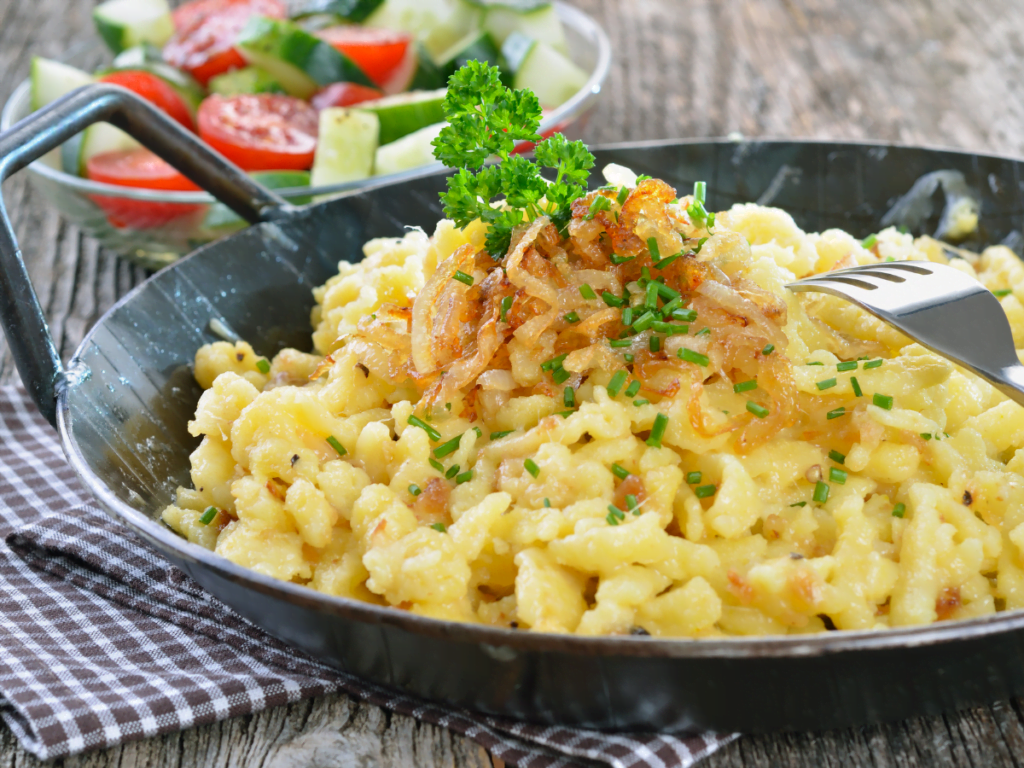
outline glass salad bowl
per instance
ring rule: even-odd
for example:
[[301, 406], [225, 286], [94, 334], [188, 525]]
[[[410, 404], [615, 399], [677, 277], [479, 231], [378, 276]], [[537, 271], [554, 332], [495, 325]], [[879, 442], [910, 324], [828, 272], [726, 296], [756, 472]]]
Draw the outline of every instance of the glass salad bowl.
[[[181, 192], [138, 189], [96, 182], [64, 171], [59, 149], [28, 167], [30, 179], [62, 215], [108, 248], [146, 268], [158, 270], [199, 246], [246, 226], [241, 219], [206, 192]], [[588, 74], [587, 82], [568, 101], [545, 114], [540, 130], [544, 135], [560, 132], [577, 139], [597, 101], [610, 67], [611, 45], [605, 32], [590, 15], [558, 1], [554, 4], [563, 23], [572, 60]], [[402, 180], [422, 174], [425, 170], [442, 167], [437, 164], [330, 186], [287, 186], [286, 174], [276, 174], [275, 192], [294, 204], [304, 204], [314, 199]], [[0, 130], [5, 130], [32, 112], [30, 82], [26, 79], [16, 88], [0, 114]], [[98, 38], [72, 51], [63, 61], [90, 71], [110, 58], [102, 42]]]

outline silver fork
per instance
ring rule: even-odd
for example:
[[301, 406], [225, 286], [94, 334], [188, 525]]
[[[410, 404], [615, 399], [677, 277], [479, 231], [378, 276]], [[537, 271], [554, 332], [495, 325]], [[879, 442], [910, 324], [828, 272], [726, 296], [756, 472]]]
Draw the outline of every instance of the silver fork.
[[1008, 320], [996, 297], [976, 280], [953, 267], [926, 261], [898, 261], [849, 268], [813, 276], [787, 285], [791, 290], [823, 292], [843, 298], [859, 306], [931, 350], [960, 364], [987, 380], [1016, 402], [1024, 404], [1024, 369], [1017, 357]]

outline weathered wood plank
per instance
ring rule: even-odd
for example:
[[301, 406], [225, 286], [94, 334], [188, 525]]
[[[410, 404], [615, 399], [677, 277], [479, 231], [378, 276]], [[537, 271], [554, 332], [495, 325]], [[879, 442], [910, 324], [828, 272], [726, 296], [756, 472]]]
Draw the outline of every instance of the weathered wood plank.
[[[735, 130], [750, 136], [869, 139], [941, 145], [1024, 155], [1024, 43], [1024, 20], [1013, 0], [964, 5], [950, 0], [925, 0], [844, 2], [840, 0], [571, 0], [603, 22], [612, 39], [617, 57], [601, 104], [587, 128], [589, 142], [723, 135]], [[61, 764], [93, 768], [196, 765], [290, 768], [294, 766], [448, 766], [483, 768], [491, 763], [477, 746], [447, 732], [336, 695], [76, 758]], [[837, 766], [1020, 766], [1024, 761], [1024, 712], [1019, 701], [942, 717], [822, 734], [791, 734], [744, 738], [707, 760], [707, 768]], [[22, 175], [4, 184], [4, 199], [61, 353], [67, 359], [97, 315], [144, 277], [141, 272], [117, 261], [60, 219]], [[6, 99], [34, 54], [57, 56], [91, 34], [90, 0], [0, 0], [0, 99]], [[5, 728], [0, 727], [0, 768], [41, 765], [22, 751]], [[4, 341], [0, 338], [0, 383], [16, 376]]]

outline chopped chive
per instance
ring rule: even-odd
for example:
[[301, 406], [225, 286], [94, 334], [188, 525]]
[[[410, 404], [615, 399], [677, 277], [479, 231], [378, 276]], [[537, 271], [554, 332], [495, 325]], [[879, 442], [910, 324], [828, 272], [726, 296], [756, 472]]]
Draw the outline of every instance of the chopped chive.
[[845, 484], [847, 479], [847, 472], [833, 467], [829, 471], [829, 480], [841, 485]]
[[619, 334], [618, 339], [625, 339], [630, 337], [634, 335], [634, 332], [627, 328]]
[[541, 369], [545, 371], [549, 371], [559, 367], [561, 367], [563, 361], [567, 358], [568, 354], [567, 353], [550, 359], [541, 364]]
[[837, 378], [832, 378], [820, 381], [815, 383], [818, 390], [824, 390], [829, 389], [837, 385]]
[[572, 323], [578, 323], [580, 320], [578, 313], [574, 311], [565, 314], [563, 319], [567, 322]]
[[651, 324], [652, 329], [656, 332], [660, 333], [673, 334], [675, 329], [680, 326], [675, 326], [667, 322], [655, 320]]
[[710, 497], [714, 495], [717, 489], [714, 484], [708, 484], [706, 485], [698, 486], [693, 490], [696, 497], [701, 499]]
[[738, 394], [756, 389], [758, 385], [756, 380], [752, 379], [747, 381], [735, 383], [733, 388], [734, 392]]
[[768, 344], [762, 349], [761, 354], [764, 356], [770, 355], [774, 350], [775, 348], [773, 344]]
[[701, 237], [698, 241], [698, 245], [693, 254], [699, 254], [703, 246], [709, 238], [707, 237]]
[[863, 367], [865, 370], [870, 369], [881, 367], [883, 363], [883, 359], [876, 359], [864, 363]]
[[865, 238], [862, 242], [862, 247], [866, 249], [871, 249], [877, 242], [877, 234], [872, 234]]
[[627, 494], [625, 497], [626, 504], [628, 509], [632, 510], [638, 507], [638, 501], [635, 495], [631, 494]]
[[556, 412], [555, 415], [563, 416], [561, 417], [566, 418], [567, 418], [575, 413], [575, 411], [570, 410], [566, 410], [568, 411]]
[[606, 387], [608, 394], [612, 397], [616, 397], [625, 383], [628, 376], [627, 371], [620, 370], [615, 373]]
[[645, 399], [639, 399], [633, 401], [634, 407], [640, 407], [646, 405], [650, 403], [650, 401]]
[[680, 296], [679, 292], [678, 292], [661, 282], [656, 282], [656, 289], [664, 301], [671, 301]]
[[616, 516], [610, 513], [605, 517], [607, 523], [612, 526], [616, 526], [619, 524], [619, 520]]
[[644, 313], [631, 324], [636, 332], [642, 332], [648, 329], [655, 320], [655, 315], [650, 310]]
[[697, 336], [710, 335], [711, 331], [710, 328], [706, 327], [699, 331], [694, 335]]
[[476, 433], [477, 439], [482, 438], [483, 434], [482, 430], [478, 427], [474, 427], [473, 426], [472, 431]]
[[602, 195], [598, 195], [594, 199], [589, 207], [589, 212], [585, 220], [592, 220], [597, 212], [610, 210], [610, 201]]
[[671, 315], [673, 319], [684, 322], [693, 322], [697, 317], [697, 313], [695, 310], [687, 308], [688, 309], [676, 309], [671, 312]]
[[609, 341], [610, 346], [613, 348], [629, 348], [632, 344], [632, 340], [627, 338], [628, 339], [614, 339]]
[[991, 292], [997, 297], [1004, 297], [1012, 293], [1014, 289], [998, 289]]
[[460, 434], [434, 449], [434, 456], [439, 459], [444, 457], [454, 452], [459, 447], [462, 435]]
[[656, 238], [654, 236], [647, 239], [648, 250], [649, 249], [652, 260], [655, 264], [661, 260], [660, 248]]
[[271, 364], [267, 359], [263, 358], [258, 358], [255, 363], [258, 370], [263, 374], [268, 374], [271, 369]]
[[661, 448], [661, 442], [668, 424], [670, 418], [659, 412], [656, 417], [649, 436], [646, 442], [647, 446]]
[[614, 254], [611, 254], [610, 259], [614, 265], [619, 265], [635, 259], [635, 257], [628, 257], [618, 256]]
[[584, 299], [589, 300], [595, 300], [597, 297], [597, 295], [589, 284], [584, 284], [579, 287], [580, 293]]
[[451, 411], [452, 405], [449, 401], [448, 403], [445, 403], [445, 406], [446, 410]]
[[624, 352], [623, 357], [626, 363], [632, 364], [634, 361], [634, 355], [630, 353], [625, 353]]
[[631, 326], [633, 321], [633, 311], [632, 307], [626, 307], [622, 313], [622, 324], [626, 326]]
[[821, 481], [818, 481], [815, 486], [813, 497], [814, 502], [823, 503], [827, 502], [829, 495], [829, 486], [825, 483]]
[[686, 480], [687, 484], [693, 485], [700, 484], [702, 477], [702, 472], [698, 471], [686, 473]]
[[856, 377], [851, 377], [850, 382], [851, 386], [856, 397], [862, 397], [863, 393]]
[[665, 258], [655, 264], [655, 268], [660, 270], [665, 268], [676, 260], [680, 258], [681, 254], [678, 253], [671, 256]]
[[428, 461], [431, 466], [437, 471], [443, 474], [445, 470], [442, 464], [436, 460], [432, 458], [428, 459]]
[[886, 410], [891, 410], [893, 403], [893, 397], [876, 393], [873, 396], [873, 404]]
[[529, 474], [535, 478], [539, 477], [540, 470], [537, 464], [533, 460], [528, 458], [524, 460], [524, 467]]
[[928, 433], [920, 433], [920, 437], [927, 441], [932, 439], [932, 434]]
[[551, 504], [549, 498], [545, 497], [543, 500], [543, 506], [546, 508], [550, 508]]
[[219, 510], [213, 506], [209, 506], [203, 513], [199, 520], [202, 525], [207, 526], [214, 520], [217, 515]]
[[904, 518], [906, 508], [904, 503], [897, 503], [893, 508], [892, 512], [892, 516], [899, 518]]
[[709, 365], [709, 360], [708, 356], [684, 347], [679, 349], [677, 356], [684, 361], [700, 365], [706, 367]]
[[473, 476], [473, 470], [469, 470], [465, 472], [457, 475], [455, 479], [457, 485], [460, 485], [471, 480]]
[[446, 532], [446, 526], [442, 523], [436, 523], [429, 526], [430, 528], [434, 530], [442, 533]]
[[753, 401], [747, 401], [746, 406], [746, 410], [758, 418], [764, 418], [769, 415], [769, 409]]
[[677, 295], [664, 304], [661, 309], [662, 315], [668, 317], [675, 311], [681, 307], [682, 303], [682, 299], [681, 295]]
[[607, 507], [609, 514], [621, 520], [625, 518], [625, 513], [613, 504], [609, 504]]
[[658, 292], [658, 284], [654, 282], [647, 283], [644, 306], [647, 308], [652, 310], [657, 308]]
[[339, 456], [342, 456], [346, 455], [347, 451], [337, 438], [332, 435], [326, 438], [326, 442], [334, 449]]
[[802, 501], [789, 505], [791, 507], [805, 507], [807, 502], [805, 501]]
[[[647, 281], [651, 280], [651, 274], [649, 268], [644, 265], [641, 269], [641, 280], [645, 280]], [[645, 285], [645, 283], [641, 283], [641, 285]]]
[[446, 479], [451, 479], [460, 473], [460, 466], [456, 464], [450, 467], [445, 474]]
[[706, 182], [702, 181], [697, 181], [694, 185], [693, 195], [695, 203], [703, 205], [705, 201], [706, 189]]
[[611, 467], [611, 471], [617, 478], [621, 480], [625, 480], [629, 476], [630, 472], [626, 469], [617, 463], [613, 463]]
[[611, 307], [622, 307], [626, 300], [616, 296], [608, 291], [602, 291], [602, 298], [607, 305]]
[[826, 416], [827, 420], [831, 420], [843, 416], [846, 412], [845, 407], [842, 406], [838, 408], [827, 412]]
[[842, 372], [853, 370], [857, 370], [858, 364], [856, 361], [847, 361], [845, 362], [840, 362], [837, 366], [837, 371]]
[[631, 398], [636, 396], [641, 388], [641, 384], [639, 380], [634, 379], [629, 385], [625, 391], [626, 396]]
[[470, 275], [465, 273], [458, 269], [453, 275], [453, 279], [468, 286], [472, 286], [474, 282], [474, 278]]
[[649, 347], [651, 352], [656, 352], [660, 351], [660, 337], [652, 336], [649, 341]]
[[409, 484], [408, 489], [409, 493], [413, 496], [418, 496], [422, 492], [418, 485], [414, 484]]
[[512, 306], [514, 300], [514, 296], [506, 296], [501, 300], [500, 307], [500, 322], [507, 322], [507, 315]]
[[824, 362], [814, 361], [809, 361], [805, 363], [805, 365], [810, 366], [824, 366]]
[[441, 439], [441, 434], [434, 428], [416, 416], [410, 416], [408, 419], [408, 424], [412, 426], [418, 427], [426, 431], [431, 440], [438, 441]]
[[571, 377], [571, 373], [567, 371], [563, 368], [559, 367], [552, 372], [552, 379], [557, 384], [562, 384]]
[[575, 393], [572, 387], [565, 387], [563, 394], [563, 403], [566, 408], [571, 408], [575, 407]]
[[490, 440], [497, 440], [505, 437], [515, 432], [515, 430], [508, 430], [504, 431], [493, 432], [489, 435]]

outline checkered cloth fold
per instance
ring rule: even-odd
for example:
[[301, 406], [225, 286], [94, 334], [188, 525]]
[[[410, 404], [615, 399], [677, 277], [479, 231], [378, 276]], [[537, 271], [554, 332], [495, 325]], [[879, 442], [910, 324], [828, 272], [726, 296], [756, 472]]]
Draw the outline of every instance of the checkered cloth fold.
[[0, 594], [6, 598], [0, 613], [0, 714], [28, 751], [46, 760], [203, 724], [335, 691], [463, 734], [511, 765], [551, 768], [598, 764], [624, 768], [686, 768], [733, 739], [735, 735], [608, 734], [564, 727], [544, 727], [480, 715], [425, 701], [338, 672], [272, 638], [227, 608], [129, 532], [95, 509], [64, 458], [55, 433], [38, 415], [22, 389], [0, 388], [0, 531], [8, 546], [0, 548]]

